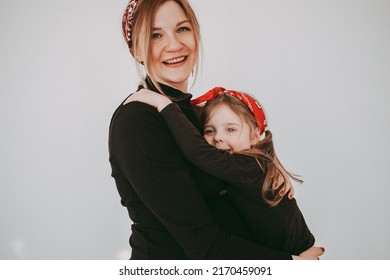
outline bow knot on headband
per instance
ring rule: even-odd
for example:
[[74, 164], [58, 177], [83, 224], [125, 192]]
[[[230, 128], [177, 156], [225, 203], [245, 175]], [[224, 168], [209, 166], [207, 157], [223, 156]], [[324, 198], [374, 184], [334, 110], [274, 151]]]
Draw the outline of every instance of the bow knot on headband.
[[130, 0], [124, 12], [122, 20], [122, 30], [124, 38], [127, 44], [132, 55], [133, 55], [132, 42], [132, 38], [131, 40], [132, 34], [133, 20], [136, 9], [141, 0]]
[[222, 87], [215, 87], [207, 92], [203, 95], [195, 99], [191, 100], [191, 104], [196, 105], [213, 99], [219, 95], [226, 94], [230, 95], [237, 98], [243, 102], [247, 106], [254, 116], [257, 122], [257, 124], [260, 130], [260, 134], [264, 134], [262, 133], [269, 129], [268, 128], [267, 121], [263, 110], [259, 103], [254, 99], [250, 96], [241, 92], [236, 91], [232, 90], [227, 90]]

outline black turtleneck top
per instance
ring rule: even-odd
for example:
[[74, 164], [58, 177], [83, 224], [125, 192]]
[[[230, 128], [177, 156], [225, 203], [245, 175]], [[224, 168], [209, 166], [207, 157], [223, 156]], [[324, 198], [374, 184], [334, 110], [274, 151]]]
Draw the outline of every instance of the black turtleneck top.
[[[130, 243], [132, 250], [131, 259], [291, 259], [291, 254], [266, 248], [254, 242], [248, 226], [228, 196], [219, 194], [227, 187], [223, 181], [204, 172], [192, 165], [184, 156], [178, 147], [165, 121], [155, 108], [139, 102], [132, 102], [125, 105], [120, 105], [115, 112], [110, 123], [109, 144], [109, 154], [112, 171], [121, 200], [121, 204], [127, 208], [132, 224]], [[183, 93], [171, 87], [161, 85], [163, 90], [180, 108], [188, 119], [199, 128], [196, 112], [190, 103], [192, 95]], [[147, 80], [149, 89], [156, 90]]]

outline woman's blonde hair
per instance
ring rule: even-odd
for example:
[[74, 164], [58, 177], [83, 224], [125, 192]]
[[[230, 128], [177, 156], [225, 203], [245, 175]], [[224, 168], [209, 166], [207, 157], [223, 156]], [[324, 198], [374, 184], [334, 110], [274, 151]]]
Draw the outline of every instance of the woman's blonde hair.
[[[260, 168], [265, 173], [265, 178], [260, 194], [264, 201], [271, 206], [276, 206], [283, 198], [285, 194], [285, 183], [290, 182], [290, 178], [297, 182], [302, 183], [303, 181], [293, 174], [288, 172], [283, 166], [276, 155], [272, 138], [272, 134], [270, 130], [267, 130], [263, 139], [262, 139], [256, 144], [249, 149], [238, 152], [236, 153], [253, 157], [255, 158]], [[221, 105], [226, 105], [246, 123], [250, 128], [252, 133], [257, 127], [257, 121], [247, 105], [237, 98], [228, 94], [221, 94], [209, 101], [208, 101], [202, 111], [200, 119], [202, 125], [206, 124], [215, 108]]]
[[152, 38], [153, 30], [153, 21], [156, 13], [161, 5], [169, 1], [174, 1], [181, 7], [188, 19], [192, 27], [195, 41], [195, 50], [198, 54], [196, 58], [194, 70], [194, 80], [195, 82], [199, 67], [200, 42], [201, 38], [200, 33], [200, 27], [195, 14], [187, 0], [142, 0], [136, 10], [133, 21], [132, 40], [133, 48], [136, 60], [136, 54], [141, 53], [145, 54], [144, 60], [136, 63], [138, 72], [143, 79], [142, 68], [144, 66], [153, 84], [157, 87], [160, 92], [164, 94], [158, 83], [151, 67], [152, 62], [151, 58], [152, 52], [150, 40]]

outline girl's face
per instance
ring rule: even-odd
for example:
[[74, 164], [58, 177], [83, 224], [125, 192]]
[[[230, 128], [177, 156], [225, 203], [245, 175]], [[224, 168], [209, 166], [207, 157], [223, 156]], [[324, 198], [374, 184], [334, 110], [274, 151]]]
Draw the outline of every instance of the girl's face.
[[222, 104], [214, 109], [204, 127], [204, 137], [208, 143], [221, 150], [226, 150], [231, 153], [238, 152], [248, 149], [259, 141], [260, 136], [258, 128], [252, 130], [249, 126], [242, 118], [230, 109], [227, 105]]
[[194, 67], [197, 56], [196, 44], [192, 26], [182, 9], [175, 1], [168, 1], [160, 6], [154, 18], [153, 31], [151, 41], [152, 56], [151, 57], [151, 69], [158, 82], [174, 87], [187, 93], [188, 79]]

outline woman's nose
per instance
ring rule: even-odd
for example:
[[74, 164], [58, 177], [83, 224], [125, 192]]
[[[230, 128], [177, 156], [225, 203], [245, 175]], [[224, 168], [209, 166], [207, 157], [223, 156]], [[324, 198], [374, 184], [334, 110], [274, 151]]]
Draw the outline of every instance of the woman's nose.
[[169, 36], [168, 35], [166, 49], [168, 51], [176, 51], [180, 49], [181, 49], [182, 45], [180, 41], [178, 39], [175, 34], [173, 34]]

